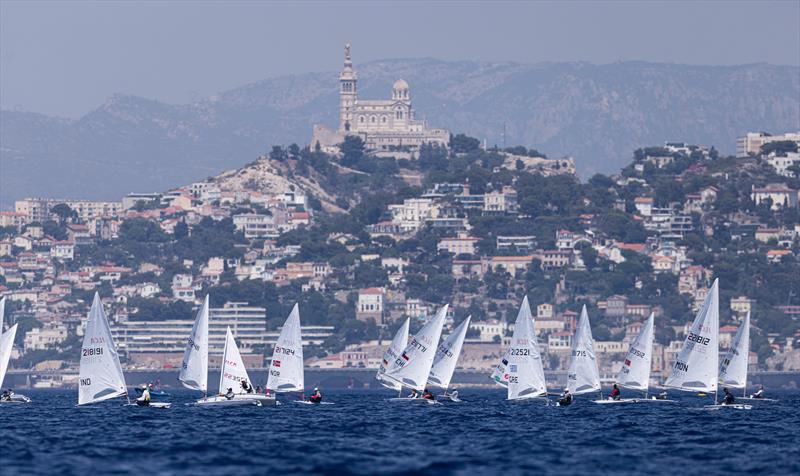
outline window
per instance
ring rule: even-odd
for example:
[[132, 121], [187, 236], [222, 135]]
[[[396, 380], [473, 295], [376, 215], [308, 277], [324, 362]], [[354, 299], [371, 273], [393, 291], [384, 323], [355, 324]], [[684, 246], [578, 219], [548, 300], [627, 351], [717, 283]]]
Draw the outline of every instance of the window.
[[382, 116], [381, 122], [384, 123], [388, 122], [387, 121], [387, 117], [386, 116]]
[[364, 116], [360, 116], [359, 118], [359, 122], [362, 123], [364, 123], [365, 119], [365, 117]]

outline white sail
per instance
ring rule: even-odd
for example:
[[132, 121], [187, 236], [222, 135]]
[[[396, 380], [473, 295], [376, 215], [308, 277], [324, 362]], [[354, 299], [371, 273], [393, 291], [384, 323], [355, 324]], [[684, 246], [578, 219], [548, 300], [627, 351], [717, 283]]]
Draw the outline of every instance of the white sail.
[[600, 390], [601, 386], [598, 367], [595, 354], [593, 347], [593, 339], [586, 306], [584, 304], [581, 314], [577, 329], [572, 346], [571, 360], [568, 373], [568, 388], [572, 394], [576, 395]]
[[390, 363], [394, 361], [406, 347], [408, 343], [409, 328], [411, 320], [407, 318], [403, 325], [399, 328], [389, 346], [384, 353], [380, 366], [377, 373], [376, 378], [385, 386], [399, 391], [402, 387], [400, 384], [392, 380], [384, 378], [384, 374]]
[[507, 396], [509, 400], [525, 399], [539, 397], [546, 394], [546, 385], [541, 355], [536, 340], [534, 322], [527, 298], [525, 295], [515, 323], [515, 328], [508, 354], [507, 375], [508, 373]]
[[502, 357], [500, 362], [495, 366], [492, 373], [490, 377], [497, 385], [504, 387], [508, 387], [508, 374], [507, 369], [509, 354], [509, 350], [506, 350]]
[[672, 371], [664, 385], [686, 391], [716, 391], [718, 378], [719, 303], [717, 278], [713, 284], [704, 302], [693, 323], [682, 348], [672, 367]]
[[[3, 331], [4, 317], [5, 305], [6, 299], [4, 296], [0, 301], [0, 333], [1, 335]], [[0, 348], [1, 351], [3, 349], [1, 348]]]
[[622, 386], [630, 389], [648, 392], [652, 361], [652, 353], [654, 334], [654, 313], [651, 313], [648, 319], [644, 324], [640, 331], [631, 344], [617, 379], [617, 383]]
[[301, 331], [298, 305], [296, 303], [284, 324], [274, 349], [268, 375], [267, 388], [276, 392], [302, 392], [304, 388], [304, 364]]
[[399, 357], [391, 362], [384, 375], [388, 379], [392, 380], [403, 386], [419, 391], [424, 390], [435, 356], [435, 351], [438, 345], [447, 311], [449, 306], [445, 304], [436, 314], [411, 340]]
[[429, 384], [446, 390], [449, 386], [456, 367], [471, 319], [470, 315], [438, 346], [428, 379]]
[[719, 377], [719, 383], [728, 387], [739, 388], [746, 388], [749, 355], [750, 319], [749, 311], [739, 328], [734, 338], [730, 349], [722, 361], [720, 366]]
[[203, 392], [207, 392], [208, 368], [208, 349], [209, 339], [208, 335], [209, 317], [209, 298], [207, 294], [203, 305], [198, 312], [190, 335], [188, 338], [179, 379], [185, 387]]
[[101, 401], [127, 394], [126, 384], [116, 348], [113, 342], [108, 322], [98, 293], [95, 293], [84, 336], [81, 352], [79, 376], [79, 395], [78, 404], [82, 405]]
[[14, 324], [11, 328], [0, 336], [0, 389], [2, 389], [2, 385], [10, 362], [10, 358], [17, 329], [17, 324]]
[[220, 395], [226, 393], [229, 388], [235, 393], [247, 393], [242, 387], [241, 381], [247, 382], [249, 388], [252, 385], [237, 345], [229, 326], [228, 325], [226, 335], [226, 340], [223, 352], [222, 362], [220, 372], [219, 391]]

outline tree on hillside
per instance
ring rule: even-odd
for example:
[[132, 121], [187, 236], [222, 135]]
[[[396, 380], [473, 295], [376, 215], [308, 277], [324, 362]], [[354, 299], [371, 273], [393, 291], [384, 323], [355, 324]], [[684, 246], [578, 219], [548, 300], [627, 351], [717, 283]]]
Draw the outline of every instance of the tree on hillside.
[[351, 135], [347, 135], [339, 147], [342, 154], [342, 157], [340, 162], [343, 166], [347, 166], [349, 167], [359, 162], [364, 156], [365, 145], [363, 140], [359, 136]]
[[450, 138], [450, 148], [455, 153], [467, 153], [479, 150], [480, 146], [480, 142], [477, 138], [470, 137], [460, 133]]
[[77, 218], [77, 213], [71, 209], [68, 205], [63, 203], [59, 203], [51, 208], [51, 213], [59, 217], [59, 224], [63, 226], [69, 218]]

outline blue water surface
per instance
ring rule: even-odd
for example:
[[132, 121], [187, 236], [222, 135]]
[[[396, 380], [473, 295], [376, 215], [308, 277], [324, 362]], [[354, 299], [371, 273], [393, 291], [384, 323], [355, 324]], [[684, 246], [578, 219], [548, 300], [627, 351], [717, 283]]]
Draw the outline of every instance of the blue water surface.
[[430, 405], [387, 401], [392, 392], [372, 391], [345, 391], [324, 393], [334, 405], [315, 406], [295, 404], [288, 400], [276, 407], [199, 408], [183, 405], [193, 400], [194, 394], [182, 390], [163, 400], [173, 401], [172, 409], [160, 410], [121, 406], [119, 400], [76, 408], [77, 391], [46, 390], [24, 392], [35, 400], [28, 405], [0, 404], [0, 472], [3, 476], [23, 474], [173, 474], [177, 475], [256, 474], [505, 474], [617, 475], [678, 474], [728, 475], [745, 474], [800, 474], [800, 392], [779, 390], [771, 393], [779, 402], [756, 402], [752, 411], [700, 411], [711, 399], [677, 394], [680, 404], [593, 405], [589, 396], [578, 397], [571, 407], [546, 406], [542, 401], [508, 403], [502, 390], [461, 390], [462, 404]]

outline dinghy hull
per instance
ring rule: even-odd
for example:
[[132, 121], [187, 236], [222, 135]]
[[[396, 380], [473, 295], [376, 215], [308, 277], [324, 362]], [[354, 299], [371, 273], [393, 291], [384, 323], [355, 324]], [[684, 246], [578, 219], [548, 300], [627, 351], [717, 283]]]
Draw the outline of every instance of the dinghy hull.
[[223, 396], [214, 396], [198, 400], [193, 404], [199, 406], [241, 406], [250, 405], [261, 406], [261, 402], [254, 399], [240, 399], [236, 397], [229, 399]]

